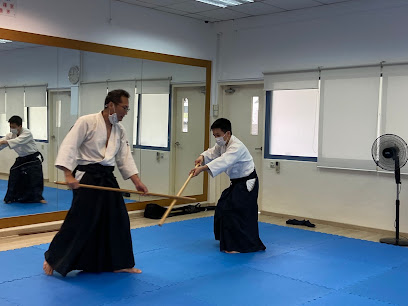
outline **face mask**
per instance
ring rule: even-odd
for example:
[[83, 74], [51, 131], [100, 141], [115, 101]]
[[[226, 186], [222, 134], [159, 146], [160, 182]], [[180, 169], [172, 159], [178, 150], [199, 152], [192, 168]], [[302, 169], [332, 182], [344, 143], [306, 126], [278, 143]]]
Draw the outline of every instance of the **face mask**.
[[[114, 125], [118, 123], [119, 122], [117, 117], [117, 113], [116, 112], [112, 114], [111, 115], [110, 113], [108, 118], [111, 124]], [[114, 109], [115, 111], [115, 106]]]
[[18, 130], [16, 129], [12, 129], [14, 128], [10, 129], [10, 132], [13, 134], [18, 134]]
[[216, 143], [220, 146], [224, 146], [226, 143], [226, 142], [222, 136], [220, 137], [216, 137], [215, 139]]

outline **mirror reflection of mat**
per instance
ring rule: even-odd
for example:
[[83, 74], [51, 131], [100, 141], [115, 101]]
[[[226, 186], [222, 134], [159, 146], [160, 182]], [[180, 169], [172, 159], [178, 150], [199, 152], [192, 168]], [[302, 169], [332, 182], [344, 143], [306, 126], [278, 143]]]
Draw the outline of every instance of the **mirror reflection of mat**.
[[[5, 195], [7, 191], [8, 180], [0, 180], [0, 218], [11, 217], [34, 214], [68, 210], [70, 209], [72, 200], [72, 191], [68, 190], [60, 189], [49, 187], [44, 186], [43, 196], [47, 202], [46, 204], [38, 203], [15, 203], [5, 204], [3, 201]], [[124, 198], [126, 203], [134, 202], [134, 200]]]

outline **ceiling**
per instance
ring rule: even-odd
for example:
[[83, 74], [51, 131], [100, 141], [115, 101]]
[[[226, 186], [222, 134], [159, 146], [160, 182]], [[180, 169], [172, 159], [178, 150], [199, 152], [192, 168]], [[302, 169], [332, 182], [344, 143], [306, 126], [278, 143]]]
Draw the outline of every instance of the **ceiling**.
[[335, 4], [336, 3], [356, 1], [358, 0], [254, 0], [254, 2], [226, 8], [222, 8], [193, 0], [117, 0], [115, 1], [123, 2], [156, 10], [192, 18], [212, 23], [222, 21], [233, 20], [247, 17], [265, 15], [303, 9], [322, 6]]

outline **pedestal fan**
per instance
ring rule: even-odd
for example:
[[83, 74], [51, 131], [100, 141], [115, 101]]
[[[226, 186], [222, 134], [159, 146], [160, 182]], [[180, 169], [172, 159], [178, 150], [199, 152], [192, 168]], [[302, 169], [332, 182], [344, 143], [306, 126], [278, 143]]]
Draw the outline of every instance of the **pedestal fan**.
[[395, 222], [396, 232], [395, 238], [384, 238], [380, 239], [380, 242], [390, 244], [402, 246], [408, 246], [408, 239], [402, 238], [399, 237], [399, 212], [400, 204], [399, 197], [401, 181], [400, 178], [400, 169], [406, 164], [408, 147], [406, 142], [399, 136], [392, 134], [383, 134], [374, 141], [372, 148], [372, 157], [376, 164], [382, 169], [395, 172], [395, 180], [397, 185], [396, 206], [396, 218]]

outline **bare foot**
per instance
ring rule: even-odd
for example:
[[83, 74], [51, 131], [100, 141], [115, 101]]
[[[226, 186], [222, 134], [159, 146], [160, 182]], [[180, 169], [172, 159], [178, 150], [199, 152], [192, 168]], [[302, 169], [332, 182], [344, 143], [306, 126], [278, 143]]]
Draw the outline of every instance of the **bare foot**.
[[40, 203], [45, 204], [48, 202], [45, 200], [40, 200]]
[[45, 260], [43, 264], [43, 269], [46, 275], [52, 275], [53, 273], [53, 268], [49, 265], [47, 261]]
[[230, 254], [236, 254], [241, 252], [233, 251], [224, 251], [225, 253]]
[[128, 268], [126, 269], [116, 270], [113, 272], [118, 273], [122, 272], [131, 273], [135, 273], [139, 274], [142, 273], [142, 270], [135, 268]]

